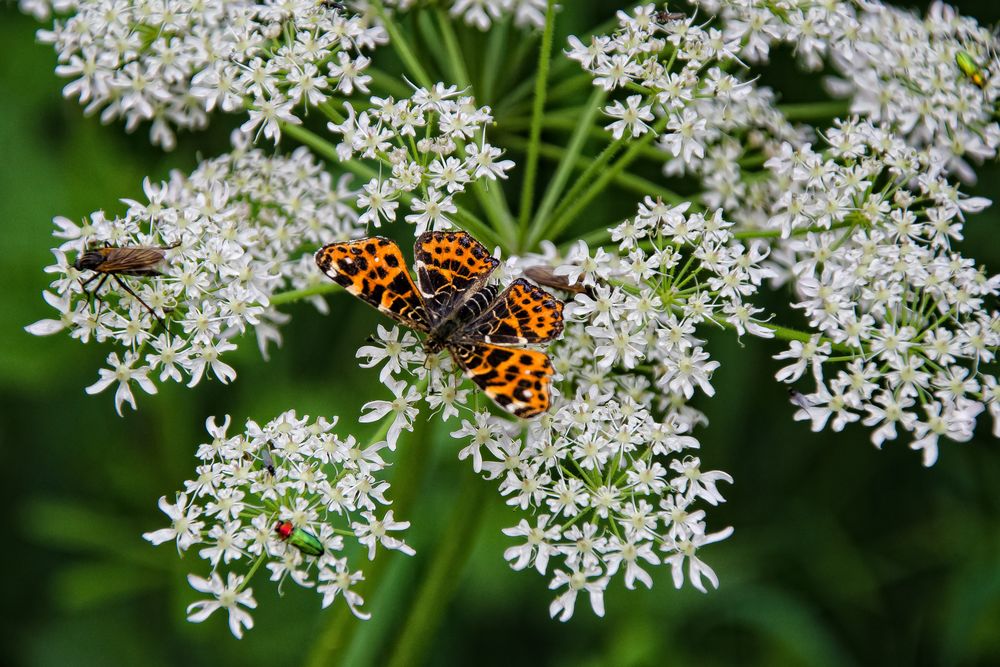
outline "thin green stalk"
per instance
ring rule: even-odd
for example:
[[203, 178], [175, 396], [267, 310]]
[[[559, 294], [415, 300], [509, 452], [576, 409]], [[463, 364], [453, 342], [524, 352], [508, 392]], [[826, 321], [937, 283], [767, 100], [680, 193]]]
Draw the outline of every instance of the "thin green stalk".
[[465, 66], [465, 60], [459, 47], [457, 37], [454, 31], [453, 25], [446, 12], [438, 7], [435, 11], [439, 32], [444, 43], [449, 63], [451, 69], [450, 74], [454, 83], [458, 84], [460, 88], [465, 89], [471, 87], [471, 81]]
[[506, 18], [491, 29], [488, 38], [478, 94], [481, 104], [494, 105], [497, 77], [505, 61], [503, 55], [507, 45], [507, 37], [511, 19]]
[[535, 183], [537, 176], [538, 151], [541, 134], [541, 125], [544, 112], [546, 90], [548, 79], [548, 73], [551, 56], [555, 18], [555, 0], [547, 0], [545, 23], [539, 55], [538, 67], [536, 76], [532, 120], [519, 213], [520, 239], [524, 239], [528, 229], [533, 203]]
[[[427, 454], [427, 445], [430, 440], [424, 433], [427, 424], [425, 420], [416, 422], [412, 434], [401, 436], [401, 456], [394, 466], [396, 470], [392, 483], [393, 505], [397, 518], [408, 516], [419, 491], [430, 458]], [[324, 667], [341, 662], [346, 655], [361, 622], [353, 616], [346, 604], [335, 604], [329, 620], [314, 642], [305, 662], [306, 667]], [[401, 554], [384, 554], [371, 562], [366, 569], [365, 579], [353, 588], [369, 603], [376, 586], [381, 583], [386, 570], [391, 563], [400, 559]], [[386, 418], [381, 423], [378, 430], [369, 440], [369, 445], [384, 439], [393, 418]], [[426, 380], [418, 388], [423, 393]]]
[[561, 156], [558, 168], [547, 188], [540, 206], [532, 220], [532, 226], [538, 225], [540, 221], [546, 218], [552, 210], [568, 179], [574, 167], [578, 167], [578, 159], [589, 130], [598, 112], [606, 97], [606, 92], [601, 88], [595, 88], [585, 107], [583, 115], [579, 118], [574, 132], [566, 149]]
[[489, 485], [478, 477], [466, 472], [461, 488], [456, 497], [461, 501], [454, 503], [454, 510], [439, 540], [439, 545], [418, 592], [406, 615], [406, 621], [387, 662], [388, 667], [403, 667], [422, 663], [427, 655], [427, 648], [433, 640], [441, 619], [460, 580], [463, 567], [470, 554], [488, 496]]
[[781, 104], [776, 108], [790, 121], [802, 121], [823, 120], [842, 117], [850, 111], [849, 101], [845, 100], [828, 101], [797, 104]]
[[[811, 233], [822, 233], [856, 225], [856, 221], [851, 219], [832, 224], [828, 226], [812, 226], [807, 228], [791, 230], [790, 236], [796, 236]], [[745, 230], [732, 233], [733, 237], [739, 239], [768, 238], [775, 238], [780, 237], [782, 233], [780, 229], [761, 229], [757, 230]]]
[[343, 289], [335, 283], [322, 283], [306, 288], [278, 293], [273, 295], [269, 299], [270, 306], [276, 306], [298, 301], [315, 296], [324, 295], [336, 292]]
[[[809, 342], [817, 334], [782, 326], [754, 320], [755, 324], [770, 330], [774, 333], [774, 338], [789, 341]], [[840, 343], [835, 342], [823, 336], [818, 336], [818, 344], [830, 343], [831, 350], [854, 356], [850, 358], [855, 358], [865, 353], [863, 349], [856, 348]], [[721, 318], [709, 318], [715, 323], [725, 328], [736, 330], [735, 325]]]
[[390, 37], [389, 43], [419, 85], [429, 89], [433, 86], [433, 82], [413, 52], [395, 20], [385, 12], [382, 0], [373, 0], [373, 4]]
[[[369, 166], [354, 160], [341, 161], [337, 155], [334, 145], [302, 126], [282, 123], [281, 128], [284, 133], [303, 144], [309, 146], [313, 151], [363, 178], [369, 179], [377, 177], [377, 172]], [[453, 221], [460, 227], [469, 232], [489, 247], [499, 245], [508, 250], [508, 247], [491, 227], [463, 208], [459, 207]], [[403, 192], [400, 196], [404, 203], [410, 204], [414, 198], [413, 193]]]
[[412, 92], [411, 88], [397, 78], [379, 69], [370, 66], [365, 69], [364, 73], [372, 77], [372, 85], [376, 88], [380, 88], [397, 97], [402, 98], [410, 96]]
[[[687, 198], [652, 181], [628, 172], [622, 172], [613, 177], [612, 182], [638, 194], [657, 196], [669, 203], [676, 204], [688, 201]], [[540, 155], [548, 159], [561, 161], [569, 151], [543, 142], [540, 146]], [[527, 141], [519, 137], [504, 134], [504, 143], [514, 149], [526, 149]], [[579, 156], [570, 164], [568, 168], [581, 170], [586, 168], [593, 162], [593, 158]], [[540, 208], [531, 227], [542, 223], [551, 211]]]
[[546, 234], [551, 238], [557, 237], [611, 180], [620, 173], [639, 155], [641, 148], [651, 142], [664, 128], [669, 120], [669, 116], [662, 116], [650, 131], [637, 140], [633, 140], [628, 149], [615, 163], [603, 171], [600, 176], [583, 191], [579, 196], [574, 198], [568, 195], [566, 199], [569, 203], [563, 212], [557, 212], [557, 218], [547, 228], [542, 226], [537, 227], [529, 247], [533, 247]]

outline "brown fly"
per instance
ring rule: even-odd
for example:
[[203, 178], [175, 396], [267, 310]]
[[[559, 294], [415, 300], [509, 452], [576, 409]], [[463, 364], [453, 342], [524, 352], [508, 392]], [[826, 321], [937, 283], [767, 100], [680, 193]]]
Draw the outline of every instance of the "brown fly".
[[[74, 267], [79, 271], [91, 270], [95, 274], [80, 284], [89, 299], [94, 296], [100, 301], [98, 293], [106, 281], [111, 278], [124, 290], [137, 300], [145, 309], [165, 327], [165, 323], [150, 306], [145, 303], [119, 276], [152, 276], [163, 275], [158, 267], [163, 263], [167, 251], [180, 245], [179, 241], [170, 245], [161, 247], [151, 246], [132, 246], [118, 247], [107, 245], [101, 248], [86, 250], [75, 260]], [[99, 281], [96, 286], [88, 293], [86, 287], [95, 280]]]
[[591, 294], [591, 289], [578, 282], [571, 284], [566, 277], [555, 273], [552, 267], [544, 265], [537, 265], [524, 268], [523, 273], [525, 276], [539, 285], [549, 287], [576, 294]]
[[675, 21], [679, 21], [688, 18], [684, 13], [673, 12], [669, 12], [664, 9], [655, 13], [653, 17], [656, 22], [660, 24], [664, 24]]

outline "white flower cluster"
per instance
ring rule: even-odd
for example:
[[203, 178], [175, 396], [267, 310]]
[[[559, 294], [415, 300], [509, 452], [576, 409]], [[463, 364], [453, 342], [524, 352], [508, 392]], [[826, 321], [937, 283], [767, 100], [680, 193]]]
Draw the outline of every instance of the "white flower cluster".
[[363, 448], [351, 435], [344, 439], [331, 432], [338, 421], [319, 418], [314, 423], [290, 410], [262, 426], [248, 420], [243, 434], [228, 436], [229, 416], [218, 426], [212, 417], [205, 422], [212, 441], [198, 446], [196, 477], [185, 482], [174, 503], [161, 496], [158, 504], [172, 525], [143, 535], [153, 545], [174, 542], [180, 555], [197, 546], [197, 555], [212, 566], [209, 580], [192, 573], [187, 578], [194, 589], [211, 597], [188, 605], [188, 620], [201, 623], [219, 608], [228, 611], [230, 631], [238, 638], [254, 624], [248, 609], [257, 608], [249, 582], [261, 564], [266, 564], [270, 580], [280, 584], [288, 579], [321, 595], [324, 609], [341, 596], [356, 617], [366, 620], [370, 615], [360, 609], [364, 601], [352, 587], [364, 578], [362, 571], [353, 568], [345, 555], [345, 537], [352, 537], [373, 561], [379, 546], [412, 555], [414, 551], [391, 532], [408, 529], [410, 523], [395, 521], [392, 510], [384, 511], [390, 484], [377, 476], [389, 465], [380, 456], [384, 441]]
[[[523, 28], [541, 28], [545, 24], [546, 0], [450, 0], [441, 3], [449, 7], [449, 12], [452, 17], [462, 17], [465, 23], [482, 31], [488, 31], [494, 23], [512, 15], [515, 26]], [[402, 10], [408, 10], [416, 4], [418, 0], [383, 0], [386, 6]], [[371, 0], [361, 0], [360, 6], [369, 5]]]
[[483, 178], [496, 181], [515, 165], [512, 161], [500, 159], [502, 151], [485, 140], [485, 126], [493, 122], [489, 107], [477, 108], [471, 97], [460, 94], [456, 87], [439, 83], [430, 89], [418, 88], [410, 98], [400, 99], [372, 97], [371, 108], [358, 113], [346, 102], [347, 117], [340, 123], [329, 123], [329, 129], [343, 137], [336, 147], [337, 156], [343, 161], [358, 157], [377, 161], [386, 170], [366, 183], [356, 202], [362, 213], [359, 223], [379, 227], [384, 222], [395, 222], [401, 199], [412, 211], [404, 217], [406, 221], [415, 225], [414, 233], [418, 235], [427, 229], [448, 229], [457, 208], [453, 200], [455, 195], [464, 192], [469, 184]]
[[[964, 158], [979, 162], [996, 157], [1000, 140], [1000, 127], [994, 114], [1000, 94], [1000, 63], [995, 56], [1000, 44], [994, 33], [939, 1], [934, 2], [923, 20], [912, 12], [869, 0], [854, 2], [816, 2], [812, 0], [790, 0], [778, 4], [762, 0], [708, 0], [700, 3], [707, 11], [720, 13], [725, 23], [724, 40], [738, 44], [739, 56], [753, 62], [767, 61], [771, 46], [781, 42], [792, 45], [799, 61], [814, 71], [831, 64], [841, 77], [829, 81], [831, 93], [850, 98], [850, 111], [890, 126], [913, 146], [932, 148], [962, 180], [973, 181], [976, 176]], [[972, 76], [959, 65], [960, 52], [967, 57]]]
[[744, 224], [763, 224], [759, 202], [766, 199], [767, 180], [754, 177], [766, 157], [774, 153], [783, 141], [804, 142], [806, 134], [790, 125], [776, 108], [774, 92], [742, 80], [728, 72], [743, 65], [735, 58], [740, 45], [736, 39], [724, 39], [720, 30], [694, 25], [694, 18], [659, 21], [657, 7], [652, 3], [635, 8], [632, 15], [618, 11], [619, 28], [614, 34], [594, 36], [588, 45], [571, 36], [569, 56], [594, 77], [594, 84], [610, 91], [624, 90], [631, 94], [606, 106], [605, 113], [615, 120], [607, 126], [616, 140], [625, 137], [635, 138], [653, 130], [655, 118], [662, 118], [657, 143], [663, 154], [665, 176], [694, 175], [700, 179], [703, 190], [700, 198], [708, 208], [725, 208], [728, 215]]
[[[566, 309], [567, 325], [562, 339], [548, 347], [557, 376], [552, 409], [526, 425], [517, 425], [469, 404], [480, 395], [459, 387], [448, 358], [427, 358], [414, 335], [380, 328], [376, 344], [358, 350], [366, 366], [382, 365], [381, 378], [392, 390], [395, 399], [366, 405], [377, 420], [394, 413], [394, 432], [411, 427], [422, 395], [446, 420], [457, 414], [462, 424], [451, 436], [468, 442], [458, 457], [471, 458], [474, 470], [497, 483], [508, 504], [534, 516], [504, 531], [524, 541], [504, 555], [518, 571], [530, 566], [551, 577], [551, 588], [560, 590], [549, 611], [564, 621], [572, 615], [578, 593], [587, 592], [593, 611], [603, 615], [603, 592], [617, 574], [628, 588], [652, 583], [647, 567], [670, 566], [677, 588], [687, 577], [698, 590], [718, 583], [714, 573], [696, 554], [701, 546], [727, 537], [732, 529], [708, 533], [701, 501], [714, 506], [724, 500], [716, 484], [731, 479], [723, 472], [702, 470], [700, 460], [689, 453], [699, 442], [689, 434], [704, 417], [686, 404], [696, 391], [714, 395], [710, 377], [719, 364], [711, 359], [694, 333], [697, 325], [711, 324], [763, 336], [772, 332], [753, 317], [759, 311], [745, 301], [772, 272], [760, 266], [767, 253], [759, 246], [746, 247], [735, 241], [720, 213], [685, 215], [687, 205], [670, 207], [648, 198], [636, 216], [612, 231], [620, 253], [591, 252], [581, 240], [563, 260], [550, 248], [546, 255], [513, 259], [504, 271], [508, 276], [540, 262], [559, 265], [546, 282], [579, 292]], [[414, 387], [417, 378], [430, 381], [430, 390]]]
[[1000, 340], [1000, 313], [997, 309], [1000, 276], [992, 276], [951, 248], [962, 239], [964, 215], [988, 207], [988, 199], [964, 197], [942, 174], [943, 165], [931, 152], [914, 150], [899, 137], [867, 121], [843, 121], [827, 132], [828, 149], [823, 152], [789, 146], [766, 164], [786, 190], [772, 211], [773, 223], [786, 236], [808, 229], [809, 233], [791, 236], [775, 254], [785, 264], [802, 308], [818, 335], [806, 342], [796, 342], [776, 358], [792, 360], [776, 377], [791, 384], [811, 369], [816, 390], [794, 398], [800, 408], [795, 418], [811, 421], [816, 432], [829, 425], [836, 432], [855, 420], [873, 428], [871, 439], [877, 447], [898, 437], [900, 430], [912, 434], [911, 448], [922, 451], [924, 465], [932, 465], [937, 458], [939, 437], [963, 442], [971, 438], [977, 415], [987, 407], [994, 417], [994, 434], [1000, 437], [1000, 388], [993, 373]]
[[[31, 334], [48, 335], [67, 329], [79, 341], [113, 342], [118, 350], [111, 353], [97, 383], [86, 389], [93, 394], [116, 384], [115, 404], [120, 415], [123, 402], [135, 407], [131, 384], [156, 394], [155, 380], [184, 382], [193, 387], [210, 373], [224, 383], [236, 377], [235, 371], [221, 357], [237, 347], [232, 339], [253, 327], [263, 354], [269, 341], [281, 342], [278, 325], [288, 319], [268, 304], [275, 291], [304, 288], [322, 282], [310, 255], [318, 244], [356, 235], [358, 214], [346, 203], [356, 197], [343, 178], [337, 185], [303, 147], [285, 157], [271, 157], [256, 149], [236, 148], [232, 153], [203, 162], [188, 177], [176, 172], [165, 183], [143, 183], [147, 202], [125, 200], [129, 210], [122, 217], [110, 218], [98, 210], [80, 225], [57, 217], [55, 236], [63, 242], [53, 250], [56, 262], [45, 269], [55, 277], [43, 298], [60, 313], [58, 319], [44, 319], [26, 328]], [[101, 274], [78, 264], [87, 251], [158, 248], [163, 259], [148, 267], [154, 275]], [[106, 270], [121, 268], [118, 262], [110, 262]]]
[[283, 2], [163, 0], [140, 2], [125, 0], [20, 0], [21, 9], [43, 20], [56, 15], [51, 29], [38, 32], [41, 41], [53, 44], [60, 61], [56, 73], [72, 80], [64, 89], [65, 96], [78, 98], [88, 113], [100, 113], [104, 123], [123, 117], [129, 132], [149, 121], [151, 142], [169, 149], [175, 144], [175, 130], [204, 128], [213, 109], [250, 114], [243, 131], [257, 130], [277, 142], [280, 136], [279, 122], [297, 123], [296, 106], [319, 104], [335, 93], [350, 95], [356, 88], [366, 93], [370, 77], [363, 73], [370, 60], [360, 53], [386, 41], [385, 29], [319, 0], [290, 0]]

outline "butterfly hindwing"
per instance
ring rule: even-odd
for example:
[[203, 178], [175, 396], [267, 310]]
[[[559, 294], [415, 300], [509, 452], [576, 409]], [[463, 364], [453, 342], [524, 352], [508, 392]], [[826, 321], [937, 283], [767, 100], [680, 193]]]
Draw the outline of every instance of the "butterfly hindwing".
[[454, 316], [463, 302], [479, 292], [499, 263], [484, 246], [466, 232], [452, 232], [432, 231], [423, 233], [417, 238], [414, 248], [414, 266], [417, 276], [417, 282], [433, 324]]
[[316, 263], [323, 272], [348, 291], [399, 322], [421, 331], [427, 331], [430, 325], [425, 305], [410, 276], [398, 245], [391, 240], [381, 237], [371, 237], [355, 241], [336, 243], [325, 246], [316, 253]]
[[544, 290], [523, 279], [517, 279], [498, 296], [490, 308], [464, 326], [456, 335], [456, 339], [466, 341], [479, 340], [498, 345], [519, 345], [545, 343], [557, 338], [563, 330], [563, 321], [562, 317], [563, 303]]
[[473, 381], [490, 398], [503, 408], [521, 418], [535, 417], [548, 409], [551, 400], [550, 383], [554, 371], [548, 356], [542, 351], [509, 348], [483, 343], [463, 343], [449, 346], [449, 350], [458, 364]]

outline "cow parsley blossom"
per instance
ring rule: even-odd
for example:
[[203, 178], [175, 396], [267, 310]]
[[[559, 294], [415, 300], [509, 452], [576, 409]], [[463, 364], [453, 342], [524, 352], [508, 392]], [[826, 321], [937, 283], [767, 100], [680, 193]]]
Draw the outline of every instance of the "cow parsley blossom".
[[[236, 148], [232, 153], [202, 162], [188, 177], [175, 172], [167, 182], [144, 182], [145, 201], [124, 200], [129, 208], [122, 217], [110, 218], [100, 210], [79, 224], [57, 217], [54, 236], [62, 242], [53, 251], [56, 262], [45, 269], [55, 277], [43, 298], [58, 311], [58, 319], [44, 319], [26, 328], [31, 334], [46, 335], [65, 330], [82, 342], [110, 342], [115, 345], [97, 382], [86, 389], [92, 394], [114, 386], [116, 408], [120, 414], [123, 403], [135, 407], [132, 386], [154, 394], [157, 382], [183, 382], [192, 387], [211, 375], [226, 384], [237, 374], [222, 358], [236, 347], [234, 339], [252, 327], [263, 354], [269, 341], [281, 342], [278, 326], [288, 319], [268, 303], [276, 290], [301, 289], [320, 282], [310, 255], [317, 244], [356, 235], [359, 215], [346, 203], [356, 196], [345, 177], [335, 182], [303, 147], [284, 157], [268, 157], [258, 149]], [[169, 247], [155, 277], [120, 277], [155, 314], [111, 280], [96, 294], [91, 294], [100, 281], [83, 287], [93, 272], [77, 270], [74, 263], [86, 249], [108, 245]]]
[[723, 208], [744, 226], [763, 226], [766, 219], [761, 217], [759, 202], [766, 197], [771, 181], [761, 177], [760, 165], [786, 141], [801, 143], [810, 135], [805, 129], [793, 127], [776, 108], [774, 92], [730, 73], [740, 69], [738, 40], [724, 37], [718, 29], [694, 24], [694, 17], [660, 22], [656, 17], [658, 9], [653, 3], [636, 7], [631, 15], [618, 11], [618, 30], [612, 34], [595, 36], [587, 43], [570, 36], [568, 56], [594, 77], [594, 85], [613, 92], [621, 91], [627, 96], [606, 106], [605, 113], [615, 121], [606, 126], [615, 139], [655, 132], [665, 176], [697, 176], [703, 189], [699, 199], [710, 209]]
[[501, 158], [503, 151], [486, 141], [484, 128], [493, 122], [489, 107], [477, 108], [471, 97], [464, 95], [455, 87], [438, 83], [430, 89], [418, 88], [411, 97], [397, 100], [392, 97], [371, 98], [371, 108], [357, 113], [349, 103], [345, 103], [346, 117], [329, 124], [329, 129], [343, 137], [335, 149], [341, 161], [356, 158], [376, 161], [380, 172], [363, 186], [356, 202], [362, 213], [359, 223], [376, 227], [396, 221], [401, 201], [410, 211], [403, 219], [414, 225], [416, 235], [427, 229], [448, 229], [457, 211], [454, 198], [482, 179], [495, 181], [504, 177], [515, 163]]
[[[441, 3], [449, 7], [449, 14], [453, 17], [460, 17], [467, 24], [483, 31], [489, 30], [494, 23], [508, 16], [512, 16], [515, 25], [522, 28], [529, 27], [540, 28], [545, 25], [546, 0], [449, 0]], [[384, 0], [385, 5], [403, 11], [410, 9], [416, 4], [416, 0]], [[370, 0], [364, 0], [354, 4], [361, 8], [371, 5]]]
[[960, 442], [970, 440], [977, 417], [987, 405], [994, 416], [994, 432], [999, 432], [995, 364], [1000, 341], [1000, 276], [991, 275], [952, 248], [961, 239], [965, 214], [980, 211], [990, 203], [984, 199], [967, 197], [945, 179], [933, 152], [915, 150], [895, 135], [866, 121], [838, 122], [827, 134], [828, 149], [822, 152], [788, 146], [766, 164], [788, 188], [772, 210], [772, 222], [788, 240], [775, 255], [784, 263], [799, 300], [792, 306], [802, 309], [818, 334], [807, 342], [797, 342], [775, 358], [791, 361], [776, 377], [791, 384], [810, 371], [816, 389], [805, 394], [795, 418], [810, 420], [814, 431], [828, 426], [837, 432], [854, 420], [872, 428], [871, 440], [878, 448], [907, 431], [912, 437], [909, 447], [921, 451], [925, 466], [936, 462], [940, 437]]
[[88, 114], [100, 113], [103, 123], [123, 118], [128, 132], [150, 122], [150, 141], [169, 149], [176, 143], [175, 130], [205, 128], [213, 109], [250, 115], [242, 130], [257, 132], [278, 142], [281, 122], [297, 124], [302, 106], [314, 106], [332, 96], [349, 95], [356, 89], [366, 93], [370, 76], [364, 73], [371, 60], [362, 53], [387, 40], [384, 29], [352, 13], [338, 11], [317, 0], [294, 0], [282, 3], [237, 1], [200, 3], [189, 0], [159, 0], [155, 2], [135, 2], [131, 0], [20, 0], [21, 9], [43, 20], [55, 16], [51, 29], [39, 31], [39, 39], [54, 46], [60, 63], [56, 74], [72, 80], [64, 89], [65, 96], [79, 99]]
[[[1000, 141], [1000, 127], [994, 114], [1000, 94], [1000, 62], [994, 56], [1000, 45], [994, 32], [939, 1], [933, 2], [923, 20], [910, 11], [871, 1], [818, 3], [808, 0], [791, 0], [778, 5], [760, 0], [710, 0], [700, 3], [709, 12], [719, 12], [724, 22], [724, 41], [737, 44], [740, 56], [750, 62], [767, 61], [771, 47], [782, 42], [793, 45], [797, 60], [813, 71], [829, 64], [840, 76], [828, 81], [831, 92], [850, 99], [850, 112], [889, 126], [914, 147], [928, 147], [964, 180], [972, 181], [976, 176], [966, 160], [981, 161], [995, 158]], [[975, 86], [956, 63], [961, 52], [981, 69], [982, 83]]]
[[[761, 265], [768, 255], [761, 243], [746, 246], [734, 240], [722, 213], [686, 215], [687, 204], [672, 207], [650, 198], [640, 206], [638, 215], [612, 230], [619, 251], [592, 253], [581, 241], [562, 259], [550, 254], [511, 259], [503, 273], [510, 276], [541, 261], [561, 263], [552, 274], [579, 293], [566, 309], [567, 325], [562, 339], [548, 348], [556, 371], [552, 409], [528, 424], [511, 423], [480, 407], [478, 393], [469, 393], [453, 374], [451, 358], [427, 357], [413, 334], [381, 329], [376, 343], [358, 350], [367, 367], [382, 365], [382, 377], [395, 399], [369, 403], [374, 420], [392, 414], [397, 431], [412, 427], [422, 395], [445, 420], [455, 416], [460, 425], [451, 435], [466, 443], [458, 457], [471, 460], [473, 470], [496, 483], [507, 504], [529, 515], [503, 532], [521, 542], [504, 553], [514, 570], [535, 567], [558, 592], [549, 611], [563, 621], [573, 616], [577, 595], [585, 591], [594, 612], [603, 616], [603, 591], [619, 575], [627, 588], [653, 585], [648, 567], [669, 566], [677, 588], [687, 579], [700, 591], [719, 583], [712, 569], [698, 556], [698, 548], [729, 536], [731, 528], [709, 533], [700, 503], [715, 505], [724, 500], [717, 483], [732, 480], [725, 472], [703, 470], [700, 459], [689, 452], [700, 445], [690, 432], [705, 418], [686, 403], [697, 391], [713, 396], [711, 377], [717, 366], [694, 333], [699, 325], [727, 326], [740, 332], [769, 337], [772, 331], [755, 317], [761, 312], [746, 300], [772, 272]], [[417, 382], [428, 382], [426, 391], [416, 390]]]
[[333, 431], [338, 419], [300, 417], [290, 410], [261, 426], [249, 420], [243, 433], [229, 436], [230, 417], [217, 425], [212, 417], [205, 422], [211, 441], [198, 446], [196, 478], [186, 481], [172, 502], [161, 496], [158, 506], [171, 521], [171, 526], [143, 534], [154, 545], [173, 543], [181, 556], [193, 549], [209, 567], [209, 580], [193, 573], [187, 578], [194, 589], [210, 596], [188, 606], [188, 620], [201, 623], [219, 608], [228, 610], [230, 631], [238, 638], [254, 624], [248, 610], [256, 607], [250, 582], [262, 564], [279, 587], [287, 580], [321, 594], [324, 609], [340, 598], [358, 618], [367, 619], [362, 596], [352, 588], [365, 577], [349, 559], [348, 539], [356, 543], [353, 559], [363, 552], [372, 561], [382, 548], [414, 555], [413, 549], [397, 536], [410, 522], [395, 520], [392, 510], [385, 510], [390, 483], [378, 478], [388, 465], [381, 455], [385, 441], [363, 447], [351, 436], [340, 438]]

